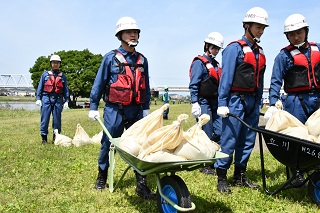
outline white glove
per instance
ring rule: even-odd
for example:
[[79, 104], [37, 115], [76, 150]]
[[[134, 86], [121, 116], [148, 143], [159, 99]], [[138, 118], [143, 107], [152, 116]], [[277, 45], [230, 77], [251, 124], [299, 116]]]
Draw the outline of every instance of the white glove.
[[226, 106], [220, 106], [222, 107], [218, 107], [217, 112], [217, 113], [220, 117], [225, 118], [229, 115], [227, 115], [229, 112], [229, 108]]
[[41, 100], [37, 100], [36, 103], [36, 105], [41, 106], [42, 106], [42, 104]]
[[149, 110], [143, 110], [143, 117], [145, 117], [149, 114]]
[[197, 103], [199, 102], [196, 102], [192, 104], [192, 111], [191, 112], [193, 117], [196, 118], [200, 116], [201, 114], [201, 108], [199, 104]]
[[100, 115], [98, 110], [90, 110], [89, 113], [88, 117], [92, 119], [92, 120], [96, 120], [96, 118], [100, 118]]
[[63, 106], [63, 109], [69, 109], [68, 102], [65, 102]]
[[267, 122], [269, 120], [274, 113], [278, 110], [276, 106], [270, 106], [264, 115], [264, 118]]

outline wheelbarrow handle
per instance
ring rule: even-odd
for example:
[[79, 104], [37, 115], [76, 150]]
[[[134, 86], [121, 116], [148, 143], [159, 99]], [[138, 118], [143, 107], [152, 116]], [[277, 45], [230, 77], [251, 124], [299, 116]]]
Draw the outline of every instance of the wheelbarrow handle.
[[244, 121], [238, 116], [231, 113], [227, 113], [227, 115], [235, 118], [243, 124], [250, 129], [254, 130], [255, 131], [259, 131], [257, 129], [251, 126]]
[[113, 139], [113, 138], [107, 129], [104, 124], [101, 120], [100, 117], [96, 116], [95, 117], [95, 118], [99, 123], [108, 137], [110, 141], [111, 140]]

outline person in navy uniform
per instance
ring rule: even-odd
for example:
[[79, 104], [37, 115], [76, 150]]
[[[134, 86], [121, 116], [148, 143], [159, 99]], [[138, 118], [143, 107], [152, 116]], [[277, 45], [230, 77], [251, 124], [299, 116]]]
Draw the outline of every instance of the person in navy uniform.
[[[215, 59], [221, 49], [223, 48], [224, 40], [223, 36], [218, 32], [211, 32], [204, 40], [204, 54], [195, 57], [192, 62], [189, 72], [190, 80], [189, 87], [191, 99], [192, 108], [191, 112], [194, 118], [198, 118], [202, 114], [208, 114], [210, 117], [210, 121], [205, 124], [202, 128], [203, 130], [209, 138], [217, 143], [221, 142], [220, 141], [221, 129], [221, 117], [217, 115], [218, 99], [218, 89], [219, 81], [221, 74], [221, 68], [217, 60]], [[214, 175], [215, 173], [213, 165], [209, 165], [200, 169], [200, 171], [206, 174], [210, 175]]]
[[261, 99], [263, 94], [263, 80], [266, 64], [266, 59], [262, 49], [258, 44], [263, 33], [268, 24], [268, 13], [262, 8], [258, 7], [254, 7], [247, 12], [243, 20], [243, 27], [245, 32], [242, 38], [229, 44], [222, 53], [222, 75], [220, 81], [218, 92], [218, 107], [217, 111], [218, 115], [222, 117], [222, 132], [220, 141], [220, 145], [223, 152], [229, 155], [229, 158], [218, 159], [215, 164], [218, 180], [218, 191], [222, 193], [231, 193], [227, 180], [227, 171], [230, 167], [234, 159], [234, 173], [232, 185], [237, 186], [243, 186], [255, 189], [259, 189], [259, 185], [251, 182], [246, 176], [247, 164], [251, 153], [255, 144], [256, 132], [248, 128], [235, 118], [227, 115], [230, 113], [239, 117], [250, 126], [257, 128], [259, 119]]
[[[36, 100], [36, 104], [41, 107], [40, 111], [41, 115], [40, 128], [40, 132], [42, 140], [42, 144], [47, 143], [48, 127], [50, 119], [50, 115], [52, 114], [52, 127], [53, 131], [57, 128], [59, 134], [61, 131], [61, 116], [63, 109], [68, 109], [69, 95], [69, 91], [66, 76], [59, 70], [61, 63], [61, 59], [59, 55], [54, 54], [50, 58], [50, 64], [52, 68], [50, 71], [45, 71], [42, 75], [39, 82], [37, 90]], [[55, 139], [55, 133], [53, 132], [53, 143]]]
[[[120, 47], [107, 53], [103, 58], [101, 65], [97, 73], [90, 95], [90, 105], [89, 118], [96, 120], [100, 115], [98, 109], [99, 101], [103, 95], [105, 103], [103, 117], [105, 126], [113, 138], [117, 138], [121, 136], [124, 130], [129, 128], [130, 126], [143, 117], [148, 115], [151, 94], [150, 89], [148, 63], [147, 58], [140, 53], [134, 48], [138, 45], [138, 41], [140, 34], [140, 29], [134, 19], [130, 17], [122, 17], [117, 21], [115, 35], [121, 43]], [[101, 142], [101, 147], [98, 162], [98, 176], [95, 184], [95, 188], [101, 190], [105, 188], [107, 179], [109, 164], [109, 158], [110, 142], [108, 137], [103, 131], [103, 136]], [[155, 199], [155, 194], [147, 187], [146, 177], [141, 175], [135, 171], [136, 181], [136, 194], [146, 199]]]
[[[304, 124], [307, 120], [315, 111], [319, 109], [320, 101], [319, 97], [320, 81], [320, 69], [319, 65], [320, 59], [320, 43], [308, 42], [309, 26], [304, 16], [300, 14], [293, 14], [288, 16], [284, 24], [284, 33], [290, 44], [282, 49], [281, 49], [280, 53], [276, 56], [273, 67], [270, 84], [269, 93], [270, 106], [264, 116], [267, 121], [277, 109], [274, 104], [279, 100], [281, 100], [284, 110], [288, 112], [294, 116]], [[298, 185], [302, 185], [305, 179], [302, 173], [298, 170], [291, 170], [296, 176], [293, 184]], [[286, 95], [281, 95], [280, 91], [283, 84]]]

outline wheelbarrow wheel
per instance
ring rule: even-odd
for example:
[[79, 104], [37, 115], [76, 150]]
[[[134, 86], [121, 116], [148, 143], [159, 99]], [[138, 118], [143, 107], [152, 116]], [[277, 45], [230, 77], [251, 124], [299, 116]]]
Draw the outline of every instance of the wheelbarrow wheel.
[[320, 172], [318, 171], [316, 171], [311, 175], [310, 180], [308, 183], [308, 193], [312, 200], [316, 205], [320, 207], [320, 190], [315, 187], [312, 183], [312, 182], [318, 187], [320, 187]]
[[[162, 188], [162, 193], [172, 201], [176, 204], [183, 208], [190, 208], [191, 206], [191, 199], [190, 194], [187, 187], [185, 183], [179, 176], [173, 175], [171, 176], [166, 176], [162, 177], [160, 181]], [[161, 196], [159, 192], [159, 189], [157, 189], [157, 204], [159, 212], [167, 213], [179, 212], [175, 208], [165, 201]]]

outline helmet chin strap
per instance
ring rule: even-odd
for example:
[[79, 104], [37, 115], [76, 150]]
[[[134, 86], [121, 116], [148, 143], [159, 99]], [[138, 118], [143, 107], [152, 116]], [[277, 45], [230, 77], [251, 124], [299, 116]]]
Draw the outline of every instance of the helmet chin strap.
[[298, 48], [302, 47], [305, 43], [306, 42], [302, 42], [302, 43], [295, 45], [294, 46]]
[[129, 41], [131, 42], [125, 42], [128, 46], [132, 47], [136, 47], [137, 46], [139, 42], [137, 41], [138, 42], [133, 42]]
[[248, 27], [248, 31], [251, 36], [256, 43], [260, 43], [260, 38], [254, 37], [254, 36], [249, 28]]
[[210, 58], [214, 59], [216, 56], [210, 53], [209, 56]]

